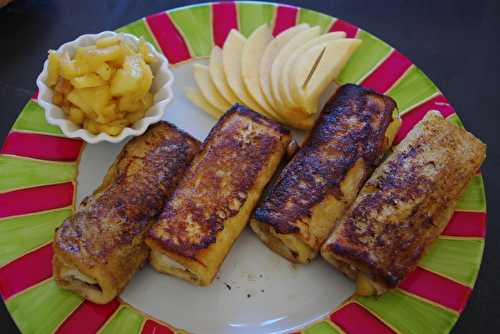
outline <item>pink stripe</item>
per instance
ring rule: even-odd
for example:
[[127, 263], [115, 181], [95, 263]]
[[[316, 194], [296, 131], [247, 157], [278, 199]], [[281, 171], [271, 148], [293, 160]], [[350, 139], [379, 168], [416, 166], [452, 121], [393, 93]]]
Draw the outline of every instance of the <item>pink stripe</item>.
[[171, 64], [174, 64], [191, 58], [188, 47], [183, 38], [176, 28], [169, 16], [164, 12], [162, 12], [146, 17], [146, 20], [160, 47]]
[[296, 7], [282, 5], [277, 6], [275, 22], [273, 32], [273, 36], [276, 36], [283, 31], [291, 27], [295, 26], [298, 10]]
[[479, 212], [464, 212], [456, 211], [453, 215], [450, 221], [443, 232], [443, 235], [463, 237], [475, 237], [484, 238], [486, 234], [486, 214]]
[[52, 244], [48, 244], [25, 255], [9, 263], [0, 269], [0, 292], [4, 300], [8, 299], [15, 294], [28, 288], [52, 276], [52, 259], [53, 253]]
[[465, 306], [469, 296], [472, 290], [470, 288], [448, 279], [418, 267], [416, 270], [408, 274], [406, 278], [400, 283], [399, 288], [454, 310], [458, 312], [462, 312]]
[[441, 95], [435, 97], [409, 111], [402, 116], [402, 124], [400, 129], [396, 138], [396, 143], [399, 143], [407, 134], [413, 127], [417, 123], [423, 118], [428, 111], [432, 110], [436, 110], [440, 112], [445, 117], [447, 117], [455, 112], [453, 108], [445, 97]]
[[346, 32], [346, 37], [350, 38], [354, 38], [357, 35], [359, 28], [346, 21], [339, 19], [337, 19], [334, 23], [330, 29], [331, 32], [339, 31], [343, 31]]
[[95, 304], [88, 301], [84, 301], [60, 326], [55, 333], [62, 334], [77, 334], [94, 333], [98, 331], [106, 321], [110, 318], [120, 305], [120, 303], [116, 298], [112, 301], [103, 305]]
[[364, 334], [368, 333], [373, 334], [394, 334], [394, 331], [388, 327], [360, 305], [356, 303], [348, 303], [330, 315], [331, 321], [338, 325], [341, 329], [350, 334]]
[[73, 200], [74, 185], [70, 182], [67, 183], [35, 187], [8, 192], [0, 194], [0, 218], [11, 216], [31, 213], [41, 211], [70, 206], [72, 204]]
[[171, 329], [152, 320], [147, 320], [144, 325], [141, 333], [144, 334], [174, 334], [174, 333]]
[[74, 139], [38, 134], [14, 132], [11, 132], [7, 137], [1, 150], [2, 153], [47, 160], [66, 161], [73, 161], [77, 159], [80, 153], [82, 147], [83, 141]]
[[411, 66], [412, 62], [398, 51], [394, 50], [386, 60], [385, 60], [362, 82], [362, 86], [372, 89], [380, 93], [386, 92], [405, 72]]
[[212, 15], [213, 35], [215, 44], [222, 48], [227, 36], [232, 29], [238, 29], [237, 16], [236, 4], [233, 2], [223, 2], [219, 3], [214, 3], [212, 6]]
[[39, 89], [35, 90], [34, 95], [33, 93], [32, 99], [36, 99], [34, 100], [38, 99], [39, 91], [37, 90]]

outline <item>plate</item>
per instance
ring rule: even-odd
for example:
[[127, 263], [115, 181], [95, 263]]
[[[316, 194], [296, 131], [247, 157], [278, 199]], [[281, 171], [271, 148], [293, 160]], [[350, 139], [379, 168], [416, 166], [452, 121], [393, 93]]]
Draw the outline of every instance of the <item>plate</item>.
[[[51, 259], [53, 254], [51, 242], [54, 230], [72, 211], [81, 198], [95, 188], [122, 145], [106, 143], [85, 146], [81, 140], [65, 138], [57, 127], [48, 124], [35, 95], [23, 109], [4, 143], [0, 157], [0, 292], [17, 326], [25, 333], [86, 333], [99, 331], [103, 333], [211, 333], [224, 334], [289, 333], [319, 334], [350, 333], [448, 333], [462, 312], [475, 282], [483, 253], [486, 215], [484, 185], [480, 173], [473, 178], [446, 229], [419, 264], [418, 268], [407, 277], [398, 288], [379, 297], [351, 297], [354, 287], [352, 283], [319, 259], [307, 266], [295, 266], [271, 252], [248, 230], [239, 238], [223, 265], [217, 278], [210, 287], [202, 288], [157, 273], [147, 266], [137, 274], [121, 296], [107, 305], [93, 304], [72, 293], [57, 288], [52, 277]], [[428, 77], [403, 55], [376, 37], [346, 21], [307, 9], [272, 3], [244, 2], [223, 2], [183, 7], [155, 14], [136, 21], [117, 30], [146, 38], [169, 59], [174, 73], [174, 98], [164, 118], [203, 140], [215, 121], [195, 107], [184, 97], [183, 88], [194, 85], [190, 69], [194, 62], [205, 62], [213, 45], [222, 45], [230, 29], [237, 28], [246, 36], [262, 23], [269, 22], [275, 34], [298, 23], [320, 25], [323, 30], [343, 31], [364, 41], [338, 78], [340, 84], [350, 82], [361, 84], [392, 96], [398, 103], [403, 122], [398, 141], [430, 110], [438, 110], [451, 122], [462, 125], [452, 106]]]

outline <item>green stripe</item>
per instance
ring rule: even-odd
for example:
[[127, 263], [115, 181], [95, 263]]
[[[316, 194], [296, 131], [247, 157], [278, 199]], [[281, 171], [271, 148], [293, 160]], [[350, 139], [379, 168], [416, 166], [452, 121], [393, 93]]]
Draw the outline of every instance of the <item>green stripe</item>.
[[459, 127], [464, 128], [464, 126], [461, 120], [457, 114], [452, 114], [446, 119], [450, 122], [454, 124]]
[[117, 28], [117, 32], [128, 33], [134, 35], [138, 37], [143, 37], [144, 39], [145, 40], [153, 45], [157, 51], [161, 51], [156, 42], [153, 36], [148, 28], [144, 19], [140, 19], [138, 20], [133, 22], [125, 26], [118, 29]]
[[333, 327], [327, 322], [319, 322], [304, 330], [302, 330], [302, 333], [307, 334], [341, 334], [338, 330]]
[[456, 314], [439, 307], [402, 293], [402, 292], [396, 290], [387, 292], [381, 296], [377, 297], [356, 297], [357, 301], [363, 305], [401, 333], [410, 334], [433, 333], [448, 333], [454, 324], [458, 317]]
[[131, 334], [139, 333], [143, 322], [145, 320], [144, 317], [127, 306], [122, 306], [108, 323], [104, 326], [100, 332], [100, 334], [113, 334], [115, 333], [126, 334], [130, 333]]
[[0, 249], [0, 266], [5, 264], [52, 239], [54, 233], [54, 229], [60, 225], [64, 219], [72, 213], [71, 209], [61, 209], [59, 210], [23, 216], [7, 219], [0, 221], [0, 245], [2, 245]]
[[270, 4], [256, 3], [237, 3], [239, 30], [244, 36], [248, 37], [255, 29], [263, 24], [271, 22], [273, 19], [275, 10], [275, 6]]
[[385, 57], [391, 52], [392, 48], [384, 42], [372, 35], [364, 31], [360, 30], [357, 36], [362, 42], [359, 48], [352, 56], [337, 79], [341, 83], [357, 83], [361, 80]]
[[44, 113], [44, 109], [34, 101], [30, 100], [25, 106], [13, 126], [13, 129], [20, 130], [34, 131], [38, 132], [54, 134], [62, 134], [62, 133], [58, 126], [51, 125], [46, 122]]
[[486, 212], [486, 198], [483, 179], [482, 176], [478, 175], [472, 178], [464, 193], [460, 199], [457, 205], [457, 209], [477, 211]]
[[189, 46], [193, 56], [208, 56], [210, 53], [213, 46], [211, 16], [211, 7], [208, 5], [203, 5], [169, 11], [168, 14], [180, 31], [185, 39], [186, 42]]
[[484, 244], [483, 240], [472, 239], [468, 240], [454, 239], [444, 239], [438, 238], [434, 242], [426, 255], [421, 259], [420, 264], [424, 267], [429, 269], [437, 273], [440, 273], [466, 285], [472, 286], [476, 279], [479, 269], [483, 252]]
[[40, 285], [19, 294], [6, 301], [6, 305], [10, 313], [16, 322], [19, 329], [22, 333], [52, 333], [82, 301], [81, 297], [71, 292], [57, 287], [53, 279], [50, 279]]
[[11, 156], [0, 155], [0, 191], [4, 191], [22, 188], [32, 187], [42, 185], [61, 183], [66, 181], [70, 181], [76, 178], [76, 173], [77, 169], [75, 163], [53, 163], [40, 160], [25, 159]]
[[402, 112], [408, 111], [408, 109], [426, 100], [438, 92], [437, 88], [427, 76], [419, 69], [414, 65], [412, 65], [403, 76], [387, 93], [387, 94], [395, 99], [398, 105], [398, 109]]
[[302, 8], [299, 9], [297, 24], [307, 23], [312, 26], [317, 26], [318, 24], [321, 28], [322, 33], [327, 31], [331, 27], [333, 19], [332, 17], [315, 11]]

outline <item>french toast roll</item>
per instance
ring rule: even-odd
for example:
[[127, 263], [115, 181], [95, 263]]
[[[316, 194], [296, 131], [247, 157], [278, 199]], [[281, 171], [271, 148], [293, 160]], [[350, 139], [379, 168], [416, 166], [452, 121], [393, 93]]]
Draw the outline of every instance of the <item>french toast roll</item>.
[[93, 302], [101, 304], [109, 302], [121, 292], [137, 270], [139, 270], [147, 258], [150, 249], [143, 243], [146, 232], [163, 208], [166, 198], [170, 196], [187, 167], [199, 149], [200, 142], [166, 122], [160, 122], [150, 127], [143, 135], [133, 139], [126, 144], [107, 173], [101, 185], [89, 196], [84, 199], [74, 214], [66, 219], [56, 231], [54, 242], [53, 270], [55, 279], [59, 286], [73, 291]]
[[211, 283], [233, 244], [245, 226], [264, 188], [272, 176], [286, 152], [291, 136], [288, 130], [277, 123], [258, 114], [241, 105], [235, 104], [221, 117], [204, 142], [201, 150], [194, 160], [157, 221], [150, 230], [146, 242], [151, 248], [150, 262], [157, 271], [172, 275], [198, 285], [207, 285]]
[[377, 295], [397, 286], [408, 272], [412, 271], [432, 242], [444, 229], [452, 215], [457, 202], [473, 176], [479, 169], [485, 157], [486, 146], [471, 134], [447, 121], [437, 111], [431, 111], [410, 131], [405, 139], [395, 147], [394, 151], [376, 170], [363, 187], [354, 203], [343, 218], [339, 221], [332, 234], [322, 248], [321, 253], [326, 260], [357, 282], [357, 292], [361, 295]]
[[322, 244], [329, 235], [336, 222], [355, 198], [363, 183], [381, 160], [393, 141], [400, 124], [395, 103], [391, 98], [356, 85], [343, 85], [325, 106], [304, 144], [283, 170], [254, 214], [251, 223], [251, 227], [264, 243], [274, 251], [292, 261], [299, 263], [308, 263], [317, 255]]

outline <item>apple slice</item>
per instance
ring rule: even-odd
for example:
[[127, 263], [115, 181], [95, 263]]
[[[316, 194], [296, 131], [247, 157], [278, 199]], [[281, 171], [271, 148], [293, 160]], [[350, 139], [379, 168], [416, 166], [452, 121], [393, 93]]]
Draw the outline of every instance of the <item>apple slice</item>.
[[232, 28], [224, 44], [222, 51], [222, 57], [224, 72], [229, 86], [232, 91], [241, 102], [254, 111], [267, 115], [265, 111], [261, 108], [257, 104], [250, 95], [245, 86], [243, 80], [241, 68], [241, 60], [242, 52], [246, 42], [246, 38], [238, 31]]
[[[293, 75], [296, 70], [295, 64], [298, 57], [305, 53], [312, 48], [321, 45], [326, 46], [327, 42], [338, 39], [345, 38], [347, 34], [344, 32], [331, 32], [319, 36], [307, 42], [292, 52], [285, 62], [281, 75], [279, 86], [279, 92], [286, 108], [295, 108], [299, 107], [299, 102], [301, 101], [295, 99], [292, 93], [292, 87]], [[305, 76], [303, 82], [305, 81], [306, 77]], [[310, 72], [306, 72], [306, 75]]]
[[299, 108], [302, 108], [304, 98], [303, 87], [306, 81], [311, 77], [314, 72], [315, 68], [318, 64], [326, 48], [326, 44], [320, 44], [313, 47], [297, 57], [294, 64], [293, 73], [291, 73], [291, 78], [289, 82], [291, 86], [291, 92], [293, 99], [299, 106]]
[[308, 29], [309, 25], [305, 24], [301, 24], [283, 31], [271, 41], [265, 50], [260, 63], [259, 69], [259, 80], [262, 91], [267, 102], [271, 105], [274, 110], [276, 110], [277, 106], [273, 98], [271, 90], [270, 74], [272, 65], [275, 58], [283, 47], [295, 36], [299, 33]]
[[224, 71], [222, 59], [222, 50], [217, 46], [212, 49], [209, 61], [209, 70], [212, 81], [221, 95], [223, 96], [225, 100], [232, 104], [239, 102], [238, 98], [234, 94], [229, 87], [227, 80], [225, 76]]
[[299, 129], [307, 130], [312, 128], [314, 124], [317, 114], [307, 114], [300, 109], [288, 109], [285, 120], [283, 123], [294, 128]]
[[189, 87], [185, 88], [185, 94], [191, 102], [207, 113], [213, 117], [217, 119], [224, 114], [222, 111], [216, 109], [208, 103], [208, 102], [204, 97], [198, 88], [194, 88]]
[[[299, 85], [299, 94], [301, 98], [301, 104], [305, 112], [309, 114], [313, 114], [317, 112], [320, 95], [325, 89], [339, 74], [351, 56], [357, 49], [361, 43], [360, 39], [350, 39], [341, 39], [330, 41], [320, 54], [319, 58], [315, 63], [311, 74], [301, 83], [301, 78], [295, 76], [295, 79]], [[305, 54], [301, 57], [308, 57], [308, 54]]]
[[279, 52], [273, 62], [271, 69], [271, 90], [273, 98], [277, 105], [277, 113], [286, 118], [286, 108], [280, 94], [279, 87], [282, 84], [280, 79], [283, 67], [286, 61], [294, 51], [309, 41], [318, 37], [321, 31], [320, 26], [315, 26], [299, 33], [290, 40]]
[[245, 86], [252, 97], [259, 105], [263, 109], [273, 118], [277, 119], [276, 114], [264, 96], [259, 81], [259, 72], [255, 69], [258, 69], [265, 50], [267, 46], [273, 39], [272, 32], [268, 24], [263, 24], [252, 33], [245, 44], [243, 48], [241, 60], [241, 66], [243, 79]]
[[197, 63], [193, 64], [193, 74], [195, 81], [203, 96], [212, 106], [219, 110], [226, 110], [230, 108], [231, 104], [223, 98], [223, 97], [219, 92], [211, 79], [209, 71], [208, 66]]

